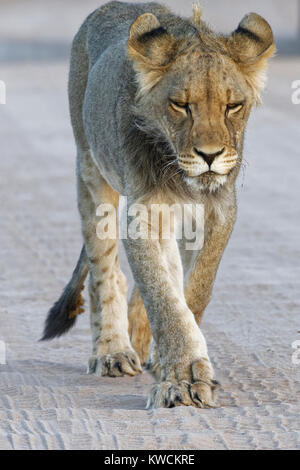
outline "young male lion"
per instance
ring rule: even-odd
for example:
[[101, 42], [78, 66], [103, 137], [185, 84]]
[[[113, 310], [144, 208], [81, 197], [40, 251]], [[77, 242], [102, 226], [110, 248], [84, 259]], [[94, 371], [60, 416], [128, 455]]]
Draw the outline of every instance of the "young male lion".
[[[182, 19], [157, 3], [132, 4], [111, 2], [89, 15], [73, 41], [69, 83], [70, 114], [77, 147], [78, 206], [81, 217], [84, 246], [71, 280], [49, 313], [43, 339], [50, 339], [69, 330], [82, 310], [81, 290], [88, 271], [93, 347], [93, 354], [89, 361], [88, 371], [103, 376], [135, 375], [141, 371], [141, 364], [145, 363], [152, 334], [153, 338], [147, 363], [148, 369], [157, 377], [157, 383], [150, 392], [148, 407], [169, 407], [177, 405], [213, 406], [216, 385], [204, 338], [199, 327], [203, 312], [209, 301], [218, 265], [233, 228], [236, 216], [235, 182], [241, 165], [244, 133], [251, 108], [258, 101], [263, 84], [267, 61], [275, 51], [272, 31], [267, 22], [254, 12], [246, 15], [233, 33], [228, 36], [214, 34], [202, 20], [199, 7], [195, 7], [192, 19]], [[187, 251], [184, 244], [177, 241], [173, 231], [169, 239], [127, 238], [124, 244], [136, 284], [127, 313], [126, 281], [118, 263], [118, 244], [116, 238], [98, 239], [96, 209], [101, 203], [118, 207], [120, 194], [128, 197], [128, 205], [139, 202], [150, 211], [152, 204], [203, 204], [205, 212], [204, 244], [195, 254]]]

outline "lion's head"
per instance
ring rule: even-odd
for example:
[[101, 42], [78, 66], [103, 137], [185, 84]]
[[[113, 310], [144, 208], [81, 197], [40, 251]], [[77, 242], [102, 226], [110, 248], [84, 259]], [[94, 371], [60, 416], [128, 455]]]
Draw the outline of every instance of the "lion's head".
[[213, 191], [225, 184], [230, 174], [237, 175], [241, 160], [244, 131], [252, 105], [259, 102], [259, 95], [264, 83], [264, 77], [268, 58], [273, 55], [275, 48], [272, 31], [268, 23], [259, 15], [252, 13], [245, 16], [235, 31], [227, 37], [214, 34], [200, 19], [197, 9], [187, 31], [171, 32], [159, 22], [156, 16], [150, 13], [143, 14], [132, 24], [127, 48], [137, 74], [138, 84], [137, 106], [149, 125], [159, 131], [168, 141], [172, 150], [173, 160], [183, 172], [185, 180], [191, 187]]

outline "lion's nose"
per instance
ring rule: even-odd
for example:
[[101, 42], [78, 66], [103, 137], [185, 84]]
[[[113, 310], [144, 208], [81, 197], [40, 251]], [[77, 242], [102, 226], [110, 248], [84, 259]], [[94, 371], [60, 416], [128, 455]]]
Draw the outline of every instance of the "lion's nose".
[[225, 147], [222, 148], [222, 149], [210, 146], [201, 146], [203, 147], [199, 148], [194, 147], [194, 152], [198, 155], [202, 157], [209, 166], [211, 166], [215, 158], [223, 153], [225, 149]]

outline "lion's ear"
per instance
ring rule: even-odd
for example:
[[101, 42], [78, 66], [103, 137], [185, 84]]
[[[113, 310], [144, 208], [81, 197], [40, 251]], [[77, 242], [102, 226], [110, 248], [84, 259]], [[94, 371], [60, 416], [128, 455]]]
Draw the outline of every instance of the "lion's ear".
[[177, 49], [176, 44], [176, 39], [165, 30], [160, 24], [156, 16], [150, 13], [145, 13], [138, 17], [132, 25], [130, 29], [127, 45], [128, 54], [133, 61], [134, 67], [137, 72], [142, 92], [149, 91], [160, 79], [175, 55]]
[[253, 88], [257, 100], [259, 103], [259, 94], [265, 83], [265, 74], [267, 66], [267, 60], [274, 55], [276, 49], [272, 30], [269, 24], [259, 15], [254, 13], [250, 13], [243, 18], [238, 27], [228, 38], [228, 42], [231, 54], [234, 59], [241, 67], [245, 74], [247, 80]]

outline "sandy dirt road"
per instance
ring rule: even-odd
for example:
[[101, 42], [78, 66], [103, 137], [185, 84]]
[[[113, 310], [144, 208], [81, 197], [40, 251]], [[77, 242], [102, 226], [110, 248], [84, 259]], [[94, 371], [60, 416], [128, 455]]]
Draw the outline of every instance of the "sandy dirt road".
[[181, 407], [169, 410], [145, 411], [146, 396], [153, 379], [146, 373], [136, 378], [111, 379], [87, 376], [85, 372], [91, 346], [88, 315], [81, 316], [76, 327], [67, 337], [45, 344], [38, 343], [47, 309], [56, 299], [69, 277], [80, 250], [81, 240], [76, 204], [74, 169], [75, 151], [68, 115], [66, 91], [67, 60], [1, 62], [0, 77], [7, 85], [7, 105], [0, 105], [1, 156], [0, 161], [0, 260], [2, 269], [0, 275], [0, 339], [6, 343], [8, 363], [0, 365], [0, 449], [296, 449], [300, 448], [299, 390], [300, 366], [292, 363], [293, 342], [300, 340], [300, 269], [299, 265], [300, 253], [300, 179], [299, 127], [300, 107], [291, 102], [291, 82], [300, 78], [300, 59], [278, 58], [272, 64], [268, 89], [264, 97], [264, 106], [255, 111], [248, 127], [245, 151], [246, 167], [238, 182], [239, 216], [234, 232], [220, 267], [212, 301], [206, 312], [202, 328], [208, 342], [209, 352], [222, 387], [218, 395], [218, 409], [208, 410]]

